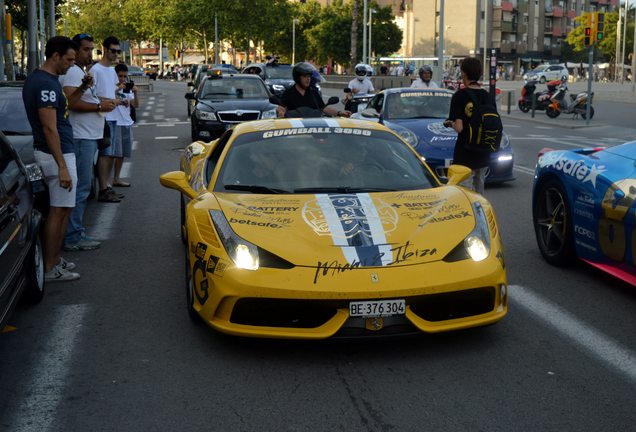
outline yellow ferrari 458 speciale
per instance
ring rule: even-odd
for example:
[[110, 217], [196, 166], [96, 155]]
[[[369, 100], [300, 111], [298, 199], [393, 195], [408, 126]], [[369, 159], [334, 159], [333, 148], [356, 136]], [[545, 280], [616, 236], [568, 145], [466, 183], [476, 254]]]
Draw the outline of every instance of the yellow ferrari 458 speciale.
[[202, 321], [221, 332], [243, 336], [311, 339], [446, 331], [490, 324], [502, 319], [507, 311], [507, 284], [502, 243], [492, 206], [485, 198], [458, 185], [469, 177], [470, 169], [455, 164], [450, 167], [448, 184], [441, 184], [417, 153], [402, 139], [383, 125], [358, 120], [317, 118], [313, 119], [276, 119], [241, 123], [210, 143], [195, 142], [187, 147], [181, 161], [181, 170], [161, 175], [161, 184], [182, 193], [181, 224], [185, 246], [187, 307], [193, 321]]

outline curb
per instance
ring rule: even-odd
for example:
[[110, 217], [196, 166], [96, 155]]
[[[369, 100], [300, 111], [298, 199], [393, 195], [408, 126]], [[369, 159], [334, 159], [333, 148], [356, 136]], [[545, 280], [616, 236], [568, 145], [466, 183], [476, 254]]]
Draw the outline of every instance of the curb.
[[602, 123], [594, 123], [592, 120], [589, 125], [585, 124], [585, 120], [579, 119], [582, 123], [580, 124], [563, 124], [562, 120], [571, 121], [576, 121], [573, 119], [568, 119], [562, 118], [561, 120], [557, 119], [551, 119], [547, 118], [543, 119], [537, 118], [537, 114], [545, 116], [544, 111], [535, 111], [535, 118], [532, 118], [531, 113], [527, 113], [527, 115], [523, 116], [514, 113], [516, 110], [509, 114], [504, 110], [500, 110], [499, 113], [501, 118], [506, 119], [529, 122], [542, 125], [559, 127], [569, 129], [578, 129], [598, 127], [604, 127], [609, 125]]

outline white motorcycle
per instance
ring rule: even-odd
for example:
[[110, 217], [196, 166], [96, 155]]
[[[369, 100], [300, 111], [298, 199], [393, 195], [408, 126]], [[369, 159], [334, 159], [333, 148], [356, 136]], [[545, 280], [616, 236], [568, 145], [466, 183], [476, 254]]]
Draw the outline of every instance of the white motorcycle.
[[[588, 94], [587, 92], [583, 92], [576, 94], [569, 94], [567, 85], [564, 81], [557, 89], [550, 99], [551, 103], [546, 109], [547, 116], [551, 118], [556, 118], [562, 113], [569, 114], [573, 114], [575, 117], [579, 115], [585, 120], [587, 115]], [[589, 96], [590, 112], [590, 121], [594, 115], [594, 109], [591, 105], [594, 94], [593, 91], [590, 98]]]

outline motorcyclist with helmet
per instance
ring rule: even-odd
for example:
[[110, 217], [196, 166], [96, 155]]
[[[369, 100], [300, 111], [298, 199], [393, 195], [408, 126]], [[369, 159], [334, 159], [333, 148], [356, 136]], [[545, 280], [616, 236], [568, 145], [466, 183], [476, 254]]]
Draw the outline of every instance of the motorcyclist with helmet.
[[371, 81], [367, 76], [371, 76], [372, 68], [368, 65], [361, 63], [355, 66], [354, 70], [356, 77], [350, 81], [347, 88], [351, 90], [345, 90], [345, 96], [342, 101], [344, 104], [346, 110], [356, 109], [352, 106], [352, 101], [355, 95], [361, 95], [372, 94], [375, 90]]
[[425, 65], [418, 69], [418, 73], [419, 77], [414, 80], [411, 85], [411, 88], [439, 88], [436, 82], [432, 81], [433, 72], [431, 66]]
[[295, 84], [291, 87], [283, 92], [280, 98], [280, 103], [277, 108], [277, 117], [285, 117], [287, 110], [296, 110], [299, 108], [304, 107], [317, 110], [331, 116], [341, 116], [348, 117], [352, 114], [348, 111], [342, 111], [326, 105], [316, 87], [311, 85], [312, 73], [316, 70], [312, 65], [306, 62], [298, 62], [292, 69], [292, 76]]
[[353, 95], [358, 94], [372, 94], [375, 90], [371, 81], [367, 76], [369, 71], [371, 67], [365, 64], [360, 63], [355, 66], [354, 70], [356, 77], [349, 82], [348, 87], [350, 88]]

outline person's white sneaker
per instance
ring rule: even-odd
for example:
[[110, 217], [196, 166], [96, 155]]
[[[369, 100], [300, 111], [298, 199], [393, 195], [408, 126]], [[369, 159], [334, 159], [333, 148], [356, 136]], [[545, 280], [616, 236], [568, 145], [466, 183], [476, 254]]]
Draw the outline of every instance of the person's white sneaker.
[[45, 273], [45, 282], [54, 282], [71, 281], [76, 280], [80, 278], [80, 274], [68, 271], [58, 266], [54, 266], [50, 271]]
[[75, 263], [66, 261], [63, 257], [60, 257], [60, 261], [58, 262], [57, 267], [59, 267], [64, 270], [70, 271], [76, 268], [76, 267]]

